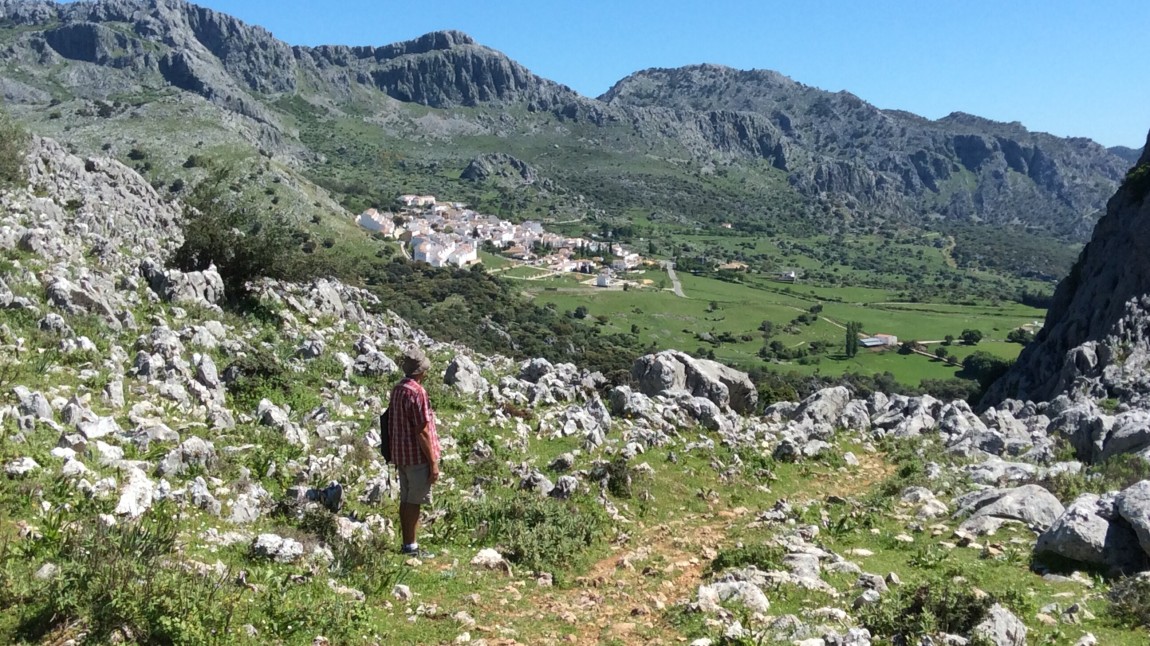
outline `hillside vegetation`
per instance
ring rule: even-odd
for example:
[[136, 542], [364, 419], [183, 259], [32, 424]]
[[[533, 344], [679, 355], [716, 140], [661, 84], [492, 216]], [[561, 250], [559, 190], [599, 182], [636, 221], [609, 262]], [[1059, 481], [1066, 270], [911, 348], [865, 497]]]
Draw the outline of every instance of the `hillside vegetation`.
[[[1074, 566], [1031, 553], [1034, 538], [1077, 493], [1123, 487], [1146, 476], [1145, 464], [1119, 459], [1073, 471], [1064, 464], [1003, 463], [1007, 445], [1066, 454], [1066, 446], [1016, 430], [1046, 418], [1006, 409], [976, 417], [964, 403], [876, 392], [863, 400], [844, 388], [823, 388], [802, 403], [778, 403], [759, 416], [746, 377], [675, 352], [646, 356], [631, 368], [632, 386], [612, 386], [592, 371], [535, 357], [521, 362], [438, 341], [399, 318], [374, 293], [322, 278], [293, 283], [255, 276], [241, 299], [231, 299], [219, 271], [163, 269], [190, 238], [172, 233], [196, 224], [125, 167], [103, 158], [76, 159], [51, 140], [32, 139], [27, 187], [0, 193], [4, 291], [0, 459], [8, 485], [0, 489], [0, 634], [10, 643], [486, 643], [787, 643], [807, 639], [889, 644], [945, 633], [986, 640], [1003, 631], [1032, 643], [1142, 643], [1145, 603], [1137, 586], [1069, 572]], [[428, 382], [445, 448], [444, 479], [424, 520], [431, 560], [404, 560], [395, 543], [395, 482], [377, 453], [376, 415], [397, 372], [390, 358], [411, 343], [428, 349], [436, 369]], [[665, 369], [689, 371], [692, 381], [669, 386], [649, 376]], [[1045, 506], [1013, 510], [1006, 504], [1020, 495]], [[313, 270], [323, 256], [305, 254]]]
[[[293, 47], [231, 17], [177, 0], [0, 0], [0, 81], [13, 118], [0, 117], [0, 632], [9, 644], [781, 644], [861, 646], [876, 644], [1145, 644], [1150, 628], [1150, 398], [1144, 226], [1150, 159], [1081, 139], [1063, 139], [958, 113], [935, 122], [805, 86], [777, 73], [704, 66], [636, 72], [599, 99], [583, 97], [455, 31], [379, 47]], [[600, 242], [622, 242], [653, 261], [604, 289], [485, 252], [483, 266], [445, 270], [407, 261], [395, 242], [356, 227], [352, 215], [369, 206], [391, 209], [399, 193], [427, 194]], [[424, 348], [434, 364], [427, 381], [443, 447], [443, 477], [421, 519], [428, 558], [405, 558], [397, 548], [398, 481], [379, 453], [378, 417], [400, 372], [394, 359], [408, 346]], [[871, 350], [862, 336], [897, 335], [897, 345]]]
[[[410, 41], [377, 47], [291, 47], [257, 26], [187, 3], [120, 0], [67, 4], [22, 0], [0, 6], [0, 41], [6, 45], [0, 72], [19, 118], [87, 152], [102, 150], [136, 166], [158, 185], [189, 178], [184, 163], [194, 154], [233, 156], [259, 152], [324, 187], [352, 211], [388, 204], [398, 192], [437, 193], [507, 217], [626, 225], [641, 217], [662, 223], [709, 227], [732, 223], [738, 230], [802, 236], [828, 232], [929, 231], [944, 233], [1009, 229], [1044, 251], [1022, 263], [999, 245], [955, 254], [961, 267], [993, 267], [1016, 275], [1047, 278], [1065, 271], [1069, 258], [1051, 250], [1082, 241], [1130, 164], [1131, 151], [1109, 150], [1085, 139], [1063, 139], [959, 113], [933, 122], [898, 110], [880, 110], [846, 92], [829, 93], [770, 71], [739, 71], [712, 65], [635, 72], [598, 99], [583, 97], [458, 32], [435, 32]], [[306, 185], [285, 178], [280, 203], [309, 215], [330, 205]]]

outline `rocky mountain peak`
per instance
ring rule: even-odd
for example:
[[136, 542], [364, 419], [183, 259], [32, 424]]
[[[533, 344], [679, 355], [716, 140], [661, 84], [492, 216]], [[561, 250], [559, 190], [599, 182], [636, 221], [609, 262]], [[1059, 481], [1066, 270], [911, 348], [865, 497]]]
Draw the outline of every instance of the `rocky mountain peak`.
[[756, 101], [764, 92], [793, 90], [801, 85], [782, 74], [771, 70], [740, 70], [716, 64], [699, 64], [675, 68], [651, 68], [632, 74], [613, 85], [599, 100], [612, 104], [648, 107], [679, 107], [676, 103], [688, 105], [694, 109], [718, 109], [759, 111]]
[[1041, 401], [1066, 393], [1073, 399], [1115, 399], [1130, 406], [1145, 407], [1150, 404], [1150, 264], [1144, 252], [1150, 245], [1150, 153], [1143, 153], [1136, 166], [1128, 172], [1123, 185], [1108, 203], [1106, 215], [1096, 225], [1093, 236], [1067, 278], [1060, 282], [1044, 325], [1034, 343], [1025, 348], [1015, 365], [989, 392], [986, 400], [992, 403], [1008, 397]]
[[469, 34], [454, 30], [444, 30], [431, 32], [414, 39], [381, 47], [378, 51], [386, 53], [385, 57], [390, 58], [401, 55], [408, 55], [421, 54], [439, 50], [449, 50], [454, 48], [478, 44]]

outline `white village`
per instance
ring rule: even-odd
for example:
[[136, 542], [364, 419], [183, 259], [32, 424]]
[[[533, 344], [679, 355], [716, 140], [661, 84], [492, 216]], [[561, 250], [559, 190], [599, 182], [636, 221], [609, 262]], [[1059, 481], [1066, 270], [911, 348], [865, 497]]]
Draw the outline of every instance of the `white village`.
[[554, 272], [577, 272], [595, 275], [595, 285], [608, 287], [616, 274], [634, 270], [650, 262], [638, 254], [617, 243], [562, 235], [545, 231], [541, 223], [530, 220], [517, 224], [477, 212], [458, 202], [441, 202], [431, 195], [402, 195], [397, 198], [397, 212], [369, 209], [357, 217], [356, 222], [362, 228], [399, 241], [413, 260], [425, 262], [435, 267], [463, 267], [482, 262], [478, 253], [486, 248], [507, 258]]

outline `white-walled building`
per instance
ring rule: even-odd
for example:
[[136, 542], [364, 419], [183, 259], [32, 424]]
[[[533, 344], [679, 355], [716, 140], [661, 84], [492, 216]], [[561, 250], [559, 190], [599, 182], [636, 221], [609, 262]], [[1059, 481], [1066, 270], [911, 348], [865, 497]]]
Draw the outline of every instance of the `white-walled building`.
[[357, 216], [356, 221], [357, 225], [367, 230], [374, 232], [378, 232], [390, 237], [395, 237], [397, 228], [393, 219], [393, 214], [386, 212], [382, 213], [372, 208]]
[[408, 195], [402, 195], [397, 198], [397, 201], [407, 207], [432, 207], [436, 205], [436, 199], [434, 196], [426, 195]]
[[[486, 243], [501, 248], [506, 256], [529, 262], [542, 258], [552, 270], [593, 272], [603, 258], [577, 259], [572, 256], [600, 252], [607, 248], [615, 258], [612, 268], [617, 271], [628, 271], [640, 266], [643, 261], [638, 254], [624, 248], [621, 244], [566, 236], [546, 231], [542, 223], [533, 220], [515, 224], [492, 215], [481, 214], [460, 203], [437, 203], [434, 195], [400, 195], [396, 200], [406, 208], [398, 210], [399, 215], [369, 209], [356, 218], [357, 224], [365, 229], [392, 237], [410, 245], [411, 258], [439, 267], [450, 265], [462, 267], [479, 261], [479, 251]], [[604, 281], [609, 285], [614, 274], [608, 274]]]

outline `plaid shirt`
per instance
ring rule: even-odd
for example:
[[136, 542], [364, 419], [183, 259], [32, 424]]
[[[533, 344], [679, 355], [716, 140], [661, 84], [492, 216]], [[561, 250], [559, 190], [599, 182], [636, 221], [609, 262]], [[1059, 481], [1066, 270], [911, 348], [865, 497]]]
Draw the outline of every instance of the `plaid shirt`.
[[[425, 464], [439, 461], [440, 449], [433, 412], [426, 391], [418, 382], [405, 377], [391, 392], [388, 417], [392, 457], [394, 464], [401, 466]], [[424, 456], [419, 445], [419, 433], [426, 423], [428, 427], [433, 456]]]

